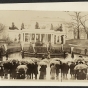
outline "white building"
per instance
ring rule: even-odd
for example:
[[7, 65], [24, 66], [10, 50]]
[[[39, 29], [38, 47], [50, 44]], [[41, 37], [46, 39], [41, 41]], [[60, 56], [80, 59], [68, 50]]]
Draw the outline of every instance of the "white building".
[[[61, 44], [61, 36], [63, 36], [64, 40], [63, 38], [65, 44], [65, 39], [66, 33], [63, 31], [57, 31], [46, 29], [30, 29], [32, 30], [28, 29], [24, 29], [22, 30], [9, 30], [8, 33], [10, 38], [14, 41], [16, 39], [18, 42], [20, 40], [20, 42], [29, 43], [31, 42], [34, 43], [38, 41], [45, 43], [51, 42], [53, 44]], [[19, 38], [20, 36], [20, 39]]]

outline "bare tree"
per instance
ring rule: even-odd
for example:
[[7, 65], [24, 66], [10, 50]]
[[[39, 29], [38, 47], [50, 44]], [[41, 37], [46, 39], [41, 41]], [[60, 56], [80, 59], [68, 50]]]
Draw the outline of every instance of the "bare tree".
[[82, 12], [74, 12], [74, 14], [70, 15], [72, 14], [69, 14], [71, 17], [73, 21], [74, 27], [74, 34], [76, 29], [77, 31], [76, 30], [77, 34], [77, 39], [80, 39], [80, 35], [81, 31], [80, 30], [82, 26], [87, 34], [87, 29], [85, 25], [86, 20], [82, 21], [83, 18], [87, 16], [87, 14], [82, 16], [81, 13]]
[[84, 31], [87, 35], [87, 40], [88, 38], [88, 27], [86, 26], [86, 22], [88, 19], [86, 19], [86, 16], [84, 20], [82, 18], [85, 16], [80, 16], [79, 20], [84, 30]]
[[0, 33], [2, 33], [5, 29], [5, 25], [4, 25], [0, 23]]
[[77, 28], [75, 27], [74, 22], [66, 22], [64, 23], [66, 27], [67, 29], [68, 27], [68, 32], [73, 32], [74, 36], [73, 34], [75, 40], [76, 38], [77, 32]]
[[80, 25], [81, 25], [79, 20], [80, 16], [80, 13], [82, 12], [74, 12], [74, 15], [72, 15], [68, 14], [72, 17], [72, 19], [74, 22], [75, 27], [77, 31], [77, 39], [80, 39]]

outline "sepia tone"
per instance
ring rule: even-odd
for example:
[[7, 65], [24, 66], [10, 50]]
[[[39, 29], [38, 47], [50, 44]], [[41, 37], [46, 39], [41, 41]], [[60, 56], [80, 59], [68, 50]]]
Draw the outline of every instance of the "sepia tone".
[[37, 80], [52, 81], [50, 80], [56, 81], [56, 80], [61, 82], [66, 81], [71, 81], [78, 80], [76, 81], [84, 80], [88, 80], [88, 45], [87, 47], [88, 41], [88, 26], [87, 28], [88, 20], [88, 12], [80, 12], [72, 11], [74, 12], [68, 11], [31, 11], [27, 10], [21, 11], [15, 11], [11, 10], [13, 11], [0, 11], [0, 76], [1, 80], [7, 79], [8, 80], [16, 80], [20, 79], [25, 80], [23, 79], [30, 80]]

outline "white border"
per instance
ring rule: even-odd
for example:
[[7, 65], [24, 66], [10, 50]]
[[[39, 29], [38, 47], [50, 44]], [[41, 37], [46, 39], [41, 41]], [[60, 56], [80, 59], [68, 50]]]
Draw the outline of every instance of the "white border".
[[[36, 10], [45, 11], [88, 11], [88, 2], [67, 2], [65, 3], [34, 3], [26, 4], [28, 3], [16, 4], [0, 4], [0, 10], [34, 10], [38, 11]], [[88, 80], [87, 82], [85, 81], [80, 82], [76, 81], [72, 82], [62, 82], [62, 83], [58, 81], [58, 82], [53, 81], [49, 82], [45, 81], [47, 82], [43, 81], [25, 81], [27, 80], [19, 81], [15, 81], [7, 80], [4, 80], [0, 81], [0, 86], [88, 86]]]
[[42, 11], [40, 10], [47, 11], [88, 11], [88, 2], [63, 2], [57, 3], [59, 2], [55, 3], [57, 2], [53, 3], [27, 3], [13, 4], [0, 4], [0, 10], [39, 10]]

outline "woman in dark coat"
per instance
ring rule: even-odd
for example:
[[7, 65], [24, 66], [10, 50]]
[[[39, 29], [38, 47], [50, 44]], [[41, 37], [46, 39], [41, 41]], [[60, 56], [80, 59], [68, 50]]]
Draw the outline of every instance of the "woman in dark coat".
[[70, 65], [66, 64], [66, 70], [65, 68], [66, 74], [65, 72], [66, 78], [67, 79], [68, 79], [67, 76], [69, 70], [69, 66]]
[[63, 74], [63, 79], [67, 79], [67, 76], [69, 68], [68, 64], [64, 63], [61, 65], [61, 74]]
[[56, 78], [58, 79], [60, 71], [60, 65], [56, 64]]
[[0, 66], [0, 75], [2, 79], [4, 75], [4, 70], [3, 66]]
[[2, 50], [0, 48], [0, 61], [2, 61]]
[[70, 69], [71, 79], [74, 75], [74, 70], [75, 64], [72, 62], [70, 66]]
[[38, 66], [37, 62], [35, 62], [34, 69], [35, 80], [36, 79], [37, 79], [38, 70]]
[[30, 72], [31, 70], [30, 74], [31, 72], [30, 79], [33, 79], [33, 75], [35, 72], [35, 68], [34, 64], [31, 64], [30, 67]]
[[40, 74], [39, 79], [44, 79], [44, 66], [42, 65], [39, 71], [40, 71]]
[[43, 67], [44, 73], [44, 77], [46, 77], [46, 70], [47, 66], [45, 64]]
[[28, 67], [27, 72], [27, 76], [29, 79], [29, 75], [31, 80], [31, 64], [28, 64], [27, 67]]

